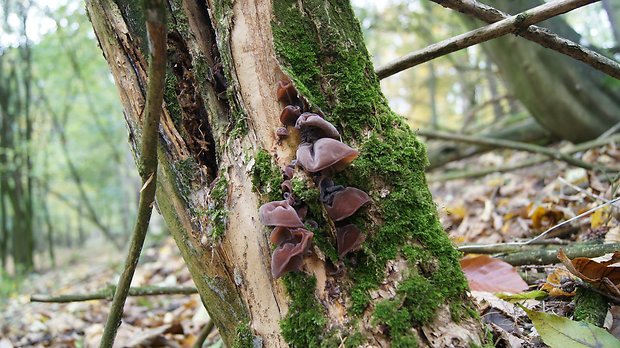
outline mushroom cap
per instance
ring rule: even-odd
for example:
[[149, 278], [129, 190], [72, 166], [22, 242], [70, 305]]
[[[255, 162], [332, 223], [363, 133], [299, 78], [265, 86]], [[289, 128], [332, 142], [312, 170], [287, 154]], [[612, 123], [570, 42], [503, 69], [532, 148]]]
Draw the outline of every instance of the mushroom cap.
[[342, 190], [334, 192], [332, 195], [332, 199], [331, 204], [325, 204], [325, 207], [329, 216], [335, 221], [340, 221], [354, 214], [362, 206], [370, 201], [370, 197], [363, 191], [353, 187], [347, 187]]
[[276, 226], [272, 231], [270, 235], [270, 242], [275, 245], [281, 245], [286, 242], [292, 239], [292, 234], [288, 228], [280, 226]]
[[295, 227], [305, 227], [294, 208], [285, 200], [280, 201], [274, 201], [263, 204], [259, 209], [259, 217], [262, 224], [270, 226]]
[[302, 129], [302, 134], [310, 132], [309, 137], [313, 139], [326, 138], [340, 139], [340, 135], [337, 129], [329, 122], [319, 115], [314, 113], [305, 112], [299, 116], [296, 121], [295, 128]]
[[296, 153], [298, 162], [306, 171], [313, 173], [328, 169], [332, 169], [336, 172], [343, 170], [347, 166], [359, 155], [358, 151], [353, 149], [347, 145], [337, 140], [329, 138], [322, 138], [313, 143], [303, 143], [299, 145]]
[[271, 271], [273, 277], [278, 278], [284, 274], [284, 273], [299, 270], [303, 263], [303, 255], [297, 254], [293, 255], [293, 251], [296, 246], [290, 243], [285, 243], [274, 250], [273, 254], [272, 254]]
[[301, 110], [299, 106], [291, 105], [287, 105], [282, 111], [279, 118], [282, 124], [287, 125], [292, 125], [292, 126], [296, 125], [296, 123], [301, 114]]
[[303, 263], [303, 256], [305, 252], [309, 250], [313, 237], [313, 233], [301, 228], [290, 231], [292, 237], [289, 242], [285, 242], [275, 249], [272, 255], [271, 271], [274, 278], [278, 278], [283, 274], [290, 271], [298, 270]]
[[353, 251], [359, 248], [364, 240], [365, 239], [359, 228], [353, 224], [349, 224], [347, 225], [336, 229], [336, 233], [338, 253], [340, 258], [343, 258], [348, 252]]
[[298, 93], [291, 81], [284, 80], [280, 80], [277, 84], [277, 100], [286, 104], [296, 104], [295, 102], [298, 98]]

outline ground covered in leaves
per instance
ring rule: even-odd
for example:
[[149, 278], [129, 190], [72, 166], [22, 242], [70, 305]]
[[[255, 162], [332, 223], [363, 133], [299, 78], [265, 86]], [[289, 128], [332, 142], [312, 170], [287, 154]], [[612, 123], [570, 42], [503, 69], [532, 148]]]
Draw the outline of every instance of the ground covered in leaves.
[[[33, 294], [45, 294], [52, 295], [92, 293], [103, 289], [111, 283], [116, 283], [125, 256], [112, 249], [102, 248], [102, 241], [98, 243], [89, 243], [79, 250], [70, 252], [68, 263], [57, 268], [30, 276], [21, 283], [19, 289], [8, 298], [0, 299], [0, 347], [98, 347], [103, 331], [103, 327], [109, 311], [110, 301], [105, 300], [65, 303], [32, 303], [29, 298]], [[128, 297], [122, 322], [114, 347], [192, 347], [198, 334], [208, 321], [208, 316], [201, 303], [198, 295], [164, 295], [145, 297]], [[158, 245], [147, 249], [143, 253], [132, 286], [152, 285], [173, 287], [178, 286], [193, 286], [189, 273], [173, 241], [168, 239]], [[217, 337], [210, 337], [206, 343], [217, 343]]]
[[[614, 286], [620, 285], [620, 252], [616, 258], [591, 259], [592, 255], [579, 259], [575, 256], [565, 259], [565, 268], [555, 256], [551, 262], [522, 259], [518, 268], [506, 257], [510, 253], [491, 253], [487, 255], [465, 255], [462, 264], [480, 308], [481, 318], [488, 324], [489, 336], [497, 347], [541, 347], [562, 345], [568, 347], [619, 346], [620, 328], [620, 307], [614, 305]], [[448, 170], [516, 164], [527, 159], [531, 155], [512, 152], [496, 152], [451, 164], [442, 172], [430, 172], [428, 176], [443, 225], [456, 245], [500, 243], [527, 240], [561, 223], [617, 197], [617, 177], [604, 170], [592, 171], [571, 167], [561, 162], [549, 162], [515, 171], [491, 174], [483, 177], [444, 181], [436, 180]], [[3, 283], [3, 291], [13, 295], [0, 301], [0, 348], [21, 347], [94, 347], [98, 345], [111, 302], [103, 300], [67, 303], [30, 303], [30, 294], [59, 294], [96, 292], [116, 281], [124, 256], [112, 250], [102, 250], [101, 243], [91, 243], [78, 250], [66, 251], [64, 265], [31, 276], [22, 281], [19, 288], [8, 291]], [[123, 347], [193, 347], [199, 332], [209, 321], [197, 295], [167, 295], [151, 297], [132, 297], [128, 299], [116, 346]], [[620, 243], [619, 209], [609, 205], [554, 229], [547, 239], [536, 245], [521, 247], [518, 251], [547, 247], [568, 248], [585, 243]], [[193, 286], [188, 272], [173, 242], [168, 239], [144, 251], [133, 285]], [[594, 287], [609, 305], [605, 305], [599, 325], [607, 331], [601, 332], [575, 321], [575, 296], [583, 286]], [[620, 161], [620, 150], [613, 145], [579, 154], [584, 161], [615, 167]], [[214, 329], [204, 346], [219, 347], [221, 343]], [[556, 337], [558, 327], [571, 334]]]

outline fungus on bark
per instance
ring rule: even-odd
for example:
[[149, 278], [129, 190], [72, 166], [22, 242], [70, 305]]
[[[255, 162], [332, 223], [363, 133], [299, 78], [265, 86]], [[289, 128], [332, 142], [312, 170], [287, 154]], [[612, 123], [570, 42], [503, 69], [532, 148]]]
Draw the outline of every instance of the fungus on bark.
[[262, 224], [270, 226], [295, 227], [305, 227], [295, 210], [286, 199], [281, 201], [274, 201], [263, 204], [259, 209], [259, 217]]
[[[279, 235], [272, 238], [282, 242], [274, 251], [272, 258], [272, 262], [271, 267], [272, 275], [275, 279], [287, 272], [299, 270], [303, 263], [303, 255], [309, 250], [313, 236], [313, 233], [301, 228], [289, 230], [290, 236], [289, 238], [283, 230], [278, 231]], [[288, 237], [288, 240], [282, 240]]]
[[332, 219], [334, 221], [340, 221], [354, 214], [359, 209], [370, 201], [370, 197], [363, 191], [353, 187], [347, 187], [345, 188], [328, 194], [324, 203], [328, 214]]
[[347, 225], [336, 229], [336, 233], [338, 253], [340, 258], [343, 258], [348, 252], [353, 251], [359, 248], [364, 240], [364, 236], [362, 234], [360, 230], [356, 225], [352, 224]]
[[295, 126], [301, 114], [301, 110], [300, 107], [293, 105], [287, 105], [282, 111], [279, 118], [281, 123], [287, 126], [289, 125], [291, 126]]
[[295, 124], [295, 128], [300, 129], [302, 133], [302, 142], [313, 142], [321, 138], [331, 138], [336, 140], [340, 139], [340, 135], [337, 129], [329, 122], [319, 115], [314, 113], [305, 112], [298, 117]]
[[297, 158], [298, 162], [307, 172], [314, 173], [328, 169], [338, 172], [344, 169], [359, 155], [358, 151], [353, 149], [347, 145], [337, 140], [329, 138], [322, 138], [313, 143], [304, 143], [300, 144], [297, 150]]

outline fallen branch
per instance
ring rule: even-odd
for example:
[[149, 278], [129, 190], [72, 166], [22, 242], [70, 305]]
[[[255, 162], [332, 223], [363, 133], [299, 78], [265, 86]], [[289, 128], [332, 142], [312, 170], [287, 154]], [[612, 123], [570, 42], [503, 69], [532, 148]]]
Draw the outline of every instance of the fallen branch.
[[[530, 159], [518, 164], [506, 166], [491, 167], [479, 170], [467, 171], [455, 171], [446, 173], [442, 175], [436, 175], [428, 176], [427, 180], [430, 182], [440, 182], [459, 179], [481, 177], [493, 173], [499, 173], [512, 171], [536, 165], [544, 162], [548, 160], [547, 156]], [[578, 152], [585, 151], [590, 149], [608, 144], [613, 142], [620, 141], [620, 134], [615, 135], [607, 138], [600, 138], [587, 142], [582, 143], [565, 150], [560, 150], [561, 154], [569, 155]]]
[[[544, 28], [533, 25], [524, 30], [516, 32], [515, 34], [535, 43], [563, 54], [587, 64], [600, 71], [620, 80], [620, 64], [615, 61], [596, 52], [567, 39], [558, 36]], [[492, 23], [509, 18], [510, 15], [490, 6], [474, 1], [452, 0], [430, 0], [442, 6], [455, 10], [488, 23]]]
[[[75, 302], [95, 300], [112, 300], [116, 290], [116, 285], [110, 285], [102, 290], [94, 293], [82, 294], [68, 294], [56, 296], [37, 294], [31, 296], [30, 302], [61, 303]], [[192, 287], [168, 287], [146, 286], [144, 287], [133, 287], [129, 289], [128, 296], [147, 296], [170, 295], [187, 295], [197, 293], [197, 289]]]
[[142, 136], [140, 163], [139, 168], [143, 184], [140, 194], [138, 214], [131, 240], [124, 270], [119, 280], [118, 286], [114, 296], [109, 315], [106, 322], [100, 345], [101, 348], [113, 346], [116, 334], [121, 322], [123, 308], [145, 239], [154, 202], [156, 189], [158, 131], [160, 116], [162, 111], [164, 84], [166, 69], [167, 43], [167, 3], [163, 0], [143, 0], [149, 42], [150, 60], [148, 70], [148, 81], [144, 122]]
[[488, 146], [500, 148], [506, 148], [540, 154], [544, 155], [552, 159], [564, 161], [569, 164], [589, 170], [595, 169], [595, 166], [575, 158], [568, 154], [552, 149], [532, 144], [531, 144], [508, 140], [492, 138], [483, 138], [474, 136], [458, 134], [446, 132], [427, 130], [419, 130], [417, 134], [429, 138], [447, 140], [462, 142], [471, 144]]
[[570, 11], [576, 8], [584, 6], [599, 0], [558, 0], [538, 6], [484, 27], [438, 42], [420, 50], [415, 51], [383, 66], [379, 67], [376, 72], [380, 80], [409, 68], [439, 57], [513, 32], [517, 32], [525, 29], [530, 25]]
[[620, 200], [620, 196], [611, 200], [597, 206], [589, 210], [553, 226], [548, 229], [539, 235], [526, 241], [516, 242], [485, 244], [478, 244], [462, 245], [456, 248], [460, 251], [466, 253], [474, 253], [479, 251], [484, 248], [488, 248], [503, 247], [507, 248], [512, 247], [518, 247], [535, 244], [548, 237], [553, 232], [558, 229], [579, 219], [589, 215], [595, 211], [600, 209], [606, 206], [611, 205]]
[[597, 257], [608, 253], [612, 253], [620, 249], [620, 243], [608, 244], [599, 244], [586, 243], [582, 244], [577, 244], [569, 246], [558, 246], [543, 248], [527, 248], [528, 250], [506, 254], [497, 257], [514, 266], [531, 265], [543, 265], [559, 263], [557, 255], [560, 248], [565, 252], [568, 257], [572, 259], [576, 257], [589, 257], [587, 258]]
[[193, 348], [202, 348], [207, 338], [214, 328], [214, 322], [213, 320], [209, 320], [205, 326], [202, 329], [196, 339], [195, 344], [194, 342]]

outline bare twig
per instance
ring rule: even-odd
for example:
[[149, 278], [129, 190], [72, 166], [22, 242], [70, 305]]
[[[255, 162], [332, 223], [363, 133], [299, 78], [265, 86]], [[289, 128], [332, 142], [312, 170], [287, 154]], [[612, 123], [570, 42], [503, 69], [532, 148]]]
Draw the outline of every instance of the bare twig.
[[587, 163], [562, 152], [552, 149], [532, 144], [508, 140], [491, 138], [484, 138], [473, 136], [438, 131], [424, 130], [419, 130], [418, 134], [428, 138], [448, 140], [495, 147], [507, 148], [535, 153], [544, 155], [552, 159], [563, 161], [572, 165], [590, 170], [595, 169], [594, 165]]
[[571, 259], [577, 257], [597, 257], [602, 255], [620, 250], [620, 243], [605, 244], [581, 243], [568, 246], [557, 246], [545, 248], [528, 248], [522, 245], [523, 251], [503, 255], [498, 257], [504, 261], [514, 266], [533, 265], [543, 265], [559, 263], [557, 253], [561, 247]]
[[[525, 30], [516, 32], [515, 34], [542, 46], [551, 49], [592, 66], [594, 68], [616, 78], [620, 79], [620, 64], [615, 61], [596, 52], [567, 39], [558, 36], [554, 34], [547, 29], [532, 25]], [[490, 6], [471, 0], [430, 0], [436, 3], [447, 8], [453, 9], [491, 24], [492, 23], [509, 18], [510, 15]]]
[[[110, 285], [104, 289], [95, 293], [81, 294], [69, 294], [54, 296], [35, 294], [30, 297], [30, 302], [63, 303], [96, 300], [111, 300], [115, 294], [116, 286]], [[169, 295], [187, 295], [197, 293], [197, 289], [192, 287], [168, 287], [146, 286], [144, 287], [132, 287], [129, 289], [128, 296], [146, 296]]]
[[431, 45], [425, 48], [413, 52], [385, 65], [378, 68], [376, 72], [380, 80], [406, 69], [444, 55], [499, 37], [512, 32], [517, 32], [525, 29], [531, 25], [547, 19], [597, 1], [599, 0], [556, 0], [525, 11], [489, 25], [454, 37]]
[[167, 2], [163, 0], [144, 0], [144, 5], [150, 52], [150, 62], [148, 70], [148, 82], [144, 123], [142, 136], [140, 173], [143, 185], [140, 195], [137, 220], [134, 228], [124, 269], [119, 281], [113, 300], [102, 338], [100, 347], [112, 347], [121, 319], [123, 308], [138, 261], [147, 232], [155, 197], [156, 187], [158, 130], [163, 101], [164, 82], [166, 69], [167, 41]]
[[195, 348], [202, 348], [206, 339], [213, 330], [214, 328], [214, 321], [210, 319], [207, 323], [202, 329], [197, 337], [195, 342], [193, 346]]
[[539, 235], [527, 241], [502, 243], [486, 244], [480, 244], [462, 245], [456, 248], [462, 252], [469, 253], [480, 252], [480, 250], [486, 248], [503, 247], [508, 248], [534, 244], [541, 240], [545, 239], [550, 233], [567, 224], [569, 224], [581, 218], [589, 215], [595, 211], [612, 204], [620, 200], [620, 196], [597, 206], [589, 210], [567, 220], [561, 222], [551, 227]]
[[[498, 173], [512, 171], [528, 167], [542, 163], [546, 161], [547, 157], [536, 158], [530, 159], [518, 164], [506, 166], [491, 167], [479, 170], [469, 171], [457, 171], [451, 172], [441, 175], [428, 176], [428, 182], [439, 182], [459, 179], [479, 177], [493, 173]], [[568, 155], [578, 152], [605, 145], [612, 142], [620, 141], [620, 134], [617, 134], [608, 138], [602, 138], [600, 137], [591, 141], [582, 143], [565, 150], [560, 150], [561, 153]]]

